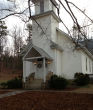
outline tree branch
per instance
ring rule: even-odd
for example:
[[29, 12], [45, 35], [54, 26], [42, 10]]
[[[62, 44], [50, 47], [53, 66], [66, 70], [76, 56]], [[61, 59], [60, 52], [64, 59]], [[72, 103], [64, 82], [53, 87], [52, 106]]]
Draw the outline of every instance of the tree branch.
[[81, 12], [93, 23], [93, 20], [86, 14], [78, 7], [73, 3], [68, 1], [68, 3], [73, 5], [75, 7]]
[[66, 11], [71, 17], [74, 23], [75, 23], [75, 21], [72, 15], [71, 14], [63, 4], [61, 1], [62, 0], [58, 0], [59, 2]]

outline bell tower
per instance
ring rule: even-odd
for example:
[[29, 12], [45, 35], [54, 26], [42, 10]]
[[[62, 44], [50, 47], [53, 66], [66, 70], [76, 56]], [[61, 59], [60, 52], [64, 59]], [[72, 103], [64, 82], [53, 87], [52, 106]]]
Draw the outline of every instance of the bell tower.
[[[34, 2], [35, 8], [35, 14], [31, 17], [33, 18], [32, 21], [32, 39], [33, 41], [38, 39], [38, 41], [40, 40], [40, 36], [46, 36], [53, 41], [56, 42], [56, 35], [57, 37], [56, 33], [56, 29], [57, 27], [58, 29], [60, 20], [59, 15], [59, 10], [58, 6], [59, 7], [57, 2], [55, 1], [57, 0], [32, 0], [33, 4]], [[44, 43], [44, 40], [43, 41]]]
[[51, 11], [54, 11], [58, 16], [59, 11], [58, 4], [56, 1], [57, 0], [32, 0], [32, 1], [35, 5], [35, 15], [39, 14], [49, 11], [53, 10]]

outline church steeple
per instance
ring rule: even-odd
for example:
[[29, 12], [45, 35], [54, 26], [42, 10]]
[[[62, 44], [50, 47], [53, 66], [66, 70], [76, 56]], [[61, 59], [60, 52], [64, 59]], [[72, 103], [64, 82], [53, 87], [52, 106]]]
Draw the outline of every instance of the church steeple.
[[[48, 39], [52, 39], [51, 40], [56, 42], [57, 37], [55, 36], [57, 36], [56, 33], [56, 28], [60, 27], [59, 26], [59, 24], [61, 21], [59, 17], [57, 11], [58, 13], [58, 5], [56, 1], [57, 0], [32, 0], [32, 1], [35, 5], [35, 15], [33, 15], [32, 24], [32, 38], [34, 43], [34, 40], [36, 44], [37, 42], [42, 40], [40, 40], [41, 36], [45, 35], [45, 37], [46, 35]], [[37, 43], [36, 45], [38, 45]], [[44, 43], [44, 40], [43, 41]]]
[[57, 16], [59, 13], [58, 2], [57, 4], [56, 0], [32, 0], [32, 1], [35, 5], [35, 15], [44, 13], [49, 11], [53, 11]]

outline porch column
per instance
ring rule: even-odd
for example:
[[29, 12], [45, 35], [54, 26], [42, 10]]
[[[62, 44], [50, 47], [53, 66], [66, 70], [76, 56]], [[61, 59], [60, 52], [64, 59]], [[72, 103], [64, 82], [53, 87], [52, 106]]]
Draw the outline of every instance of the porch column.
[[43, 72], [44, 78], [44, 82], [46, 82], [46, 71], [45, 62], [45, 58], [43, 58]]

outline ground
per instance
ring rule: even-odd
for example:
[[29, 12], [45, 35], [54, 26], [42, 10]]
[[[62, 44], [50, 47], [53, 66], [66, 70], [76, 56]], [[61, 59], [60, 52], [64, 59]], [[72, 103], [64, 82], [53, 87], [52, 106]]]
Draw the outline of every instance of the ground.
[[0, 72], [0, 83], [3, 82], [5, 82], [12, 79], [16, 77], [18, 77], [22, 75], [22, 71], [14, 70], [8, 70], [8, 69], [5, 71]]
[[[63, 91], [53, 91], [49, 90], [43, 91], [38, 91], [24, 90], [26, 91], [20, 90], [10, 90], [5, 89], [0, 90], [0, 110], [93, 110], [93, 85], [87, 85], [89, 86], [82, 87], [75, 90], [73, 88], [71, 89], [66, 89]], [[8, 81], [8, 77], [10, 79], [16, 76], [12, 72], [11, 74], [5, 76], [5, 74], [0, 74], [1, 81], [2, 79], [5, 81], [7, 79]], [[2, 78], [6, 78], [6, 79], [4, 79]], [[21, 94], [20, 91], [22, 91]]]
[[13, 91], [11, 90], [2, 90], [4, 89], [0, 90], [0, 95], [3, 94]]
[[11, 96], [5, 97], [4, 98], [0, 98], [0, 110], [93, 110], [93, 94], [83, 93], [66, 92], [58, 91], [25, 91], [25, 92]]
[[77, 93], [88, 93], [93, 94], [93, 84], [89, 84], [89, 85], [84, 86], [74, 90], [73, 91]]

